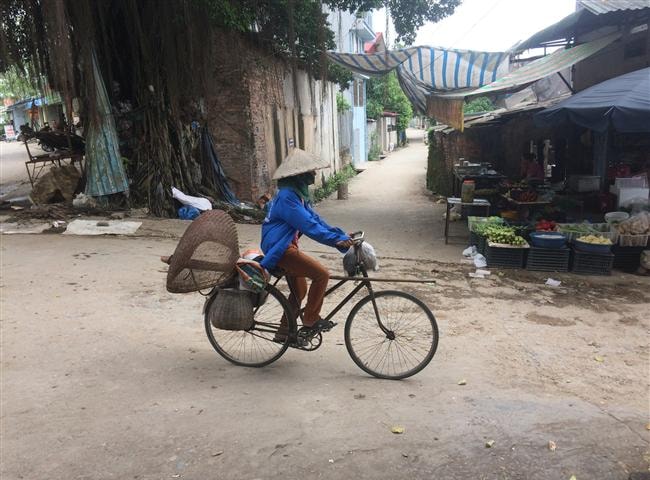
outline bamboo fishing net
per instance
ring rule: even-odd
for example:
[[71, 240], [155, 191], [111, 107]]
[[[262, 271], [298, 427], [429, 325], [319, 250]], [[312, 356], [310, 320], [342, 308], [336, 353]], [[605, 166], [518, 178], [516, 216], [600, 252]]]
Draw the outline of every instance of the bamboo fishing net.
[[207, 289], [228, 284], [234, 280], [236, 276], [235, 264], [239, 256], [239, 249], [236, 225], [232, 219], [226, 212], [219, 210], [212, 210], [204, 213], [191, 223], [181, 238], [173, 254], [169, 259], [169, 266], [166, 285], [168, 291], [172, 293], [184, 293]]

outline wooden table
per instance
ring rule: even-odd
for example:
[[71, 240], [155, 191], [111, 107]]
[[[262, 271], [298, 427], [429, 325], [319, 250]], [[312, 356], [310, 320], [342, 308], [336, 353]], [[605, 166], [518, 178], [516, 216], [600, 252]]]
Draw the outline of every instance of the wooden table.
[[523, 202], [517, 201], [509, 197], [502, 195], [502, 197], [511, 203], [516, 207], [519, 220], [523, 220], [527, 217], [526, 210], [537, 207], [543, 207], [551, 204], [551, 201], [545, 201]]
[[448, 197], [446, 200], [445, 230], [444, 232], [445, 238], [445, 244], [449, 243], [448, 242], [449, 221], [451, 206], [454, 205], [460, 205], [462, 210], [463, 207], [478, 207], [485, 208], [485, 217], [489, 216], [489, 212], [491, 205], [489, 201], [485, 199], [474, 199], [472, 203], [461, 202], [461, 198], [453, 197]]

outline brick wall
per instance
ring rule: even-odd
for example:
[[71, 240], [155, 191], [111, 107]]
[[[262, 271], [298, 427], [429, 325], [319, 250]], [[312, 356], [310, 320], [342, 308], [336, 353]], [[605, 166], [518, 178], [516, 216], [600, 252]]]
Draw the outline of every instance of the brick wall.
[[326, 175], [339, 167], [337, 131], [336, 116], [335, 90], [332, 84], [324, 85], [299, 69], [294, 72], [291, 65], [244, 37], [220, 32], [214, 35], [214, 82], [209, 85], [206, 102], [208, 120], [223, 167], [238, 197], [243, 200], [255, 200], [264, 193], [273, 191], [274, 183], [271, 179], [273, 173], [287, 154], [290, 143], [329, 160], [331, 168], [324, 171]]

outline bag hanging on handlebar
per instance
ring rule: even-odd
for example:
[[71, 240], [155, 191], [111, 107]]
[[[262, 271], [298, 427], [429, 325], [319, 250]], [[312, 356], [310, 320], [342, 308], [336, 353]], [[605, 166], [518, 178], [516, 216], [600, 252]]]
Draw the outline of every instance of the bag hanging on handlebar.
[[[366, 270], [372, 270], [376, 271], [380, 269], [378, 263], [376, 256], [375, 249], [368, 242], [363, 242], [359, 248], [359, 260]], [[359, 273], [356, 270], [357, 261], [356, 256], [355, 247], [350, 247], [343, 259], [343, 263], [344, 269], [349, 276], [355, 276]]]

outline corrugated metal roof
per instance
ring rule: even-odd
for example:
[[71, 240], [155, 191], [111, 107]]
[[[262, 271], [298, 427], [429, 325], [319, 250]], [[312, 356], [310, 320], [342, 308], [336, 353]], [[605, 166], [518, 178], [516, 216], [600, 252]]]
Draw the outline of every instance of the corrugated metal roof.
[[[474, 126], [496, 125], [500, 124], [512, 117], [528, 112], [544, 109], [559, 103], [571, 96], [567, 94], [542, 102], [526, 102], [518, 104], [509, 109], [499, 109], [489, 112], [484, 113], [479, 115], [466, 118], [464, 124], [465, 130]], [[433, 126], [433, 131], [441, 131], [445, 134], [455, 131], [455, 129], [443, 124]]]
[[532, 48], [542, 47], [547, 44], [553, 44], [566, 43], [569, 39], [609, 26], [617, 26], [626, 24], [633, 19], [639, 24], [647, 21], [650, 17], [650, 0], [578, 0], [584, 7], [562, 19], [558, 22], [536, 33], [526, 40], [514, 46], [511, 50], [519, 52]]
[[626, 10], [636, 10], [646, 8], [650, 8], [650, 0], [578, 0], [579, 5], [582, 6], [591, 12], [597, 15], [615, 11]]
[[585, 59], [599, 51], [621, 37], [621, 33], [616, 33], [567, 49], [560, 49], [547, 56], [538, 59], [501, 77], [489, 84], [468, 92], [436, 94], [432, 96], [450, 99], [455, 98], [464, 98], [472, 96], [483, 95], [512, 90], [522, 87], [540, 79], [560, 71]]

